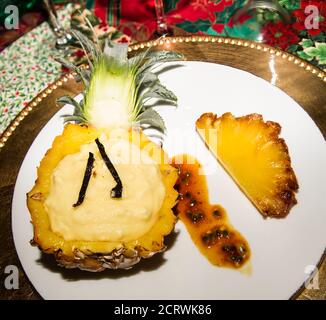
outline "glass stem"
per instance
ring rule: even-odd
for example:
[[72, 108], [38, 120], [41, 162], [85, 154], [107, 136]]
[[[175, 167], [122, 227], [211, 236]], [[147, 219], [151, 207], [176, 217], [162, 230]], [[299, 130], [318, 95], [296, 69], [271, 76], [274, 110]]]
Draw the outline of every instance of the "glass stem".
[[56, 42], [56, 48], [59, 50], [65, 50], [67, 49], [69, 44], [72, 40], [72, 36], [67, 32], [66, 31], [61, 24], [58, 19], [58, 17], [54, 4], [52, 0], [43, 0], [43, 2], [48, 13], [49, 17], [49, 24], [55, 35], [57, 39]]
[[163, 35], [168, 33], [168, 28], [165, 15], [164, 9], [164, 5], [163, 0], [155, 0], [156, 19], [157, 25], [157, 34], [159, 35]]

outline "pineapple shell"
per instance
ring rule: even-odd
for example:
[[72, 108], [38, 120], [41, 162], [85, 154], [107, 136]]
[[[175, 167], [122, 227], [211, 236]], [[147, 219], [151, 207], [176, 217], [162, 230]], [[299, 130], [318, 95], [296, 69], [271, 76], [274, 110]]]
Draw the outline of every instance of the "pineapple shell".
[[51, 148], [42, 160], [37, 172], [38, 177], [33, 188], [27, 195], [27, 204], [31, 215], [34, 232], [32, 244], [38, 246], [44, 253], [53, 254], [59, 265], [69, 268], [77, 268], [89, 271], [101, 271], [108, 269], [129, 268], [144, 258], [148, 258], [157, 253], [165, 250], [164, 237], [173, 231], [176, 220], [172, 210], [177, 198], [177, 191], [173, 188], [178, 176], [176, 169], [166, 163], [167, 156], [161, 148], [149, 140], [142, 132], [138, 131], [140, 138], [135, 140], [138, 142], [131, 141], [131, 128], [130, 132], [130, 141], [137, 144], [140, 149], [146, 148], [150, 156], [158, 163], [166, 191], [166, 195], [159, 213], [159, 218], [149, 231], [138, 239], [124, 243], [103, 241], [67, 241], [62, 237], [52, 232], [49, 218], [45, 209], [44, 203], [50, 188], [52, 172], [65, 156], [79, 151], [81, 146], [94, 141], [102, 132], [91, 126], [71, 124], [66, 124], [62, 135], [56, 137]]
[[258, 114], [251, 114], [241, 117], [236, 118], [230, 113], [226, 113], [218, 118], [215, 114], [209, 113], [205, 113], [197, 120], [196, 125], [198, 133], [218, 160], [242, 190], [253, 203], [264, 217], [270, 217], [281, 218], [286, 216], [289, 212], [293, 205], [297, 203], [295, 195], [299, 187], [295, 174], [291, 166], [291, 161], [286, 143], [282, 138], [279, 138], [281, 127], [278, 123], [270, 121], [264, 122], [263, 117]]

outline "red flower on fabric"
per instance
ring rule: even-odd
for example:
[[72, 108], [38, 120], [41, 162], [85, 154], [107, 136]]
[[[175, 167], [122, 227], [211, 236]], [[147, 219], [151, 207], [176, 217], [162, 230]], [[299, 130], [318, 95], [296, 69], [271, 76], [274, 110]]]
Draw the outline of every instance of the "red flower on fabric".
[[62, 69], [62, 73], [67, 73], [71, 70], [70, 69], [63, 66], [62, 67], [61, 71]]
[[122, 36], [120, 39], [119, 38], [117, 42], [120, 43], [129, 43], [129, 39], [125, 36]]
[[225, 26], [224, 25], [224, 24], [219, 23], [215, 23], [215, 25], [214, 23], [212, 27], [213, 29], [214, 30], [219, 34], [223, 32], [221, 31], [223, 31]]
[[102, 31], [107, 32], [109, 28], [109, 25], [105, 22], [101, 22], [99, 25], [99, 29], [104, 30]]
[[[131, 37], [135, 40], [140, 41], [147, 40], [155, 34], [157, 27], [155, 4], [154, 0], [121, 0], [120, 24], [119, 31], [124, 33]], [[196, 22], [200, 20], [208, 20], [217, 32], [223, 30], [219, 24], [215, 25], [216, 19], [216, 13], [224, 11], [227, 7], [232, 6], [235, 0], [221, 0], [217, 1], [207, 0], [180, 0], [175, 2], [175, 7], [165, 14], [165, 19], [168, 26], [174, 28], [172, 27], [185, 21], [192, 22]]]
[[194, 22], [200, 20], [208, 20], [212, 23], [214, 23], [216, 19], [215, 14], [217, 12], [222, 12], [227, 7], [232, 5], [234, 1], [226, 0], [220, 0], [219, 2], [215, 1], [207, 0], [180, 0], [177, 4], [176, 8], [167, 14], [167, 19], [170, 24], [178, 23], [184, 21], [190, 21]]
[[294, 29], [293, 29], [288, 25], [287, 25], [282, 22], [275, 23], [269, 22], [271, 23], [266, 24], [263, 29], [263, 35], [265, 40], [267, 44], [276, 47], [283, 49], [281, 50], [286, 50], [290, 45], [298, 43], [300, 40], [299, 36], [297, 34]]
[[77, 58], [81, 58], [84, 57], [85, 53], [83, 50], [78, 49], [77, 51], [76, 49], [75, 55]]
[[[297, 10], [292, 11], [293, 16], [296, 18], [296, 22], [293, 24], [293, 28], [300, 31], [305, 30], [312, 36], [320, 34], [322, 32], [326, 32], [326, 2], [323, 0], [301, 0], [301, 8]], [[319, 13], [319, 17], [317, 17], [318, 21], [318, 28], [316, 29], [310, 28], [312, 29], [307, 29], [306, 26], [306, 21], [307, 17], [311, 14], [310, 12], [306, 14], [305, 11], [306, 7], [310, 5], [312, 5], [318, 8]]]

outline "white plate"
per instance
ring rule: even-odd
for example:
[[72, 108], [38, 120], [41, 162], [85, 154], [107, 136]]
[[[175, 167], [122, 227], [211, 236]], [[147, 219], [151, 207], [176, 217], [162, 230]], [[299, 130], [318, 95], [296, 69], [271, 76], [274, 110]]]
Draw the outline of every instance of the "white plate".
[[[214, 267], [199, 253], [181, 222], [175, 227], [179, 232], [172, 246], [162, 255], [158, 255], [129, 271], [109, 271], [98, 274], [85, 273], [70, 271], [40, 261], [40, 251], [29, 244], [32, 234], [29, 212], [26, 206], [26, 194], [32, 187], [36, 178], [36, 168], [55, 137], [62, 132], [63, 124], [60, 115], [67, 112], [68, 107], [63, 108], [44, 127], [31, 146], [21, 167], [15, 187], [12, 210], [12, 222], [15, 245], [24, 270], [37, 291], [46, 299], [241, 299], [288, 299], [305, 281], [309, 266], [317, 264], [325, 248], [326, 240], [326, 196], [325, 192], [326, 176], [325, 166], [326, 160], [325, 142], [320, 132], [308, 114], [292, 99], [283, 92], [265, 81], [248, 73], [221, 65], [198, 62], [185, 62], [182, 67], [170, 70], [160, 75], [161, 81], [179, 97], [179, 107], [159, 109], [166, 122], [168, 131], [164, 146], [169, 155], [186, 152], [197, 156], [207, 173], [211, 200], [225, 207], [233, 224], [247, 238], [252, 250], [252, 274], [248, 276], [237, 271]], [[195, 120], [204, 112], [213, 112], [219, 115], [228, 111], [238, 116], [256, 112], [263, 115], [264, 119], [279, 122], [282, 127], [281, 136], [286, 140], [300, 187], [297, 197], [298, 203], [284, 220], [264, 220], [258, 212], [219, 165], [201, 141], [195, 131]]]

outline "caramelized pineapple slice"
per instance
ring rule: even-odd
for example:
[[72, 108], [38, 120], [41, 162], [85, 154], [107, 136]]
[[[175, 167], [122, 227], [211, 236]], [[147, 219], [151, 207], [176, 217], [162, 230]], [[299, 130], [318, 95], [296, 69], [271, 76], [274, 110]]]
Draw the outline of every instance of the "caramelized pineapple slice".
[[285, 217], [296, 202], [295, 193], [298, 189], [298, 183], [294, 172], [291, 166], [291, 162], [287, 146], [284, 140], [279, 137], [281, 126], [277, 123], [269, 121], [264, 122], [262, 116], [258, 114], [252, 114], [242, 117], [236, 118], [230, 113], [226, 113], [219, 117], [211, 113], [205, 113], [196, 122], [197, 131], [215, 156], [238, 185], [247, 196], [254, 204], [264, 217], [275, 217], [280, 218]]

